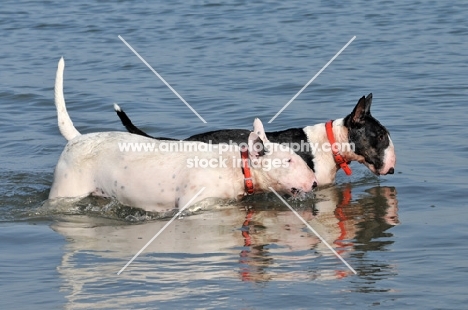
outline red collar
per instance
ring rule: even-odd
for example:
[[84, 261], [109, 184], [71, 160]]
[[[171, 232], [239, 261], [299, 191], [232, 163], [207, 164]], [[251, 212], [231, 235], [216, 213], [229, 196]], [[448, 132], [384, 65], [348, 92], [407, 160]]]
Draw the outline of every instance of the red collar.
[[343, 156], [340, 154], [339, 150], [335, 150], [334, 146], [336, 142], [334, 136], [332, 128], [333, 128], [333, 120], [330, 120], [325, 124], [327, 137], [329, 141], [334, 158], [336, 164], [340, 166], [348, 176], [352, 174], [352, 170], [351, 170]]
[[254, 192], [254, 188], [250, 170], [249, 159], [248, 152], [248, 148], [245, 147], [241, 148], [242, 167], [242, 171], [244, 175], [244, 180], [245, 188], [247, 192], [247, 194], [253, 194]]

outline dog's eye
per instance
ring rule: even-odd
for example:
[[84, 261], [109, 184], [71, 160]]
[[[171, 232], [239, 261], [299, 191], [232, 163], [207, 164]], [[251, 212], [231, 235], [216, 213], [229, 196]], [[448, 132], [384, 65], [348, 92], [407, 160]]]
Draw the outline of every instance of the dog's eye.
[[289, 163], [293, 162], [292, 161], [291, 157], [290, 160], [289, 158], [287, 162]]

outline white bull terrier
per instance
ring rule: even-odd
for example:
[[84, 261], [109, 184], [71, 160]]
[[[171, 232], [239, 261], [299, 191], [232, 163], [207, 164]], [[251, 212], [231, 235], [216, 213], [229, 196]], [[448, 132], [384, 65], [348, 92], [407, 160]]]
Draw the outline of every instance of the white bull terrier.
[[294, 195], [299, 193], [312, 191], [317, 185], [314, 173], [300, 157], [285, 146], [268, 142], [260, 119], [254, 120], [254, 131], [248, 136], [248, 150], [236, 145], [210, 145], [200, 142], [174, 141], [162, 141], [124, 132], [104, 132], [81, 135], [74, 126], [68, 114], [63, 94], [63, 81], [64, 61], [61, 57], [58, 66], [55, 87], [55, 103], [58, 115], [58, 124], [61, 133], [68, 141], [60, 157], [54, 173], [54, 179], [48, 199], [61, 198], [83, 197], [91, 194], [106, 197], [114, 197], [122, 204], [142, 208], [148, 211], [159, 211], [174, 207], [184, 207], [204, 187], [206, 188], [190, 203], [193, 204], [209, 197], [232, 199], [239, 199], [247, 193], [270, 192], [269, 186], [279, 193]]

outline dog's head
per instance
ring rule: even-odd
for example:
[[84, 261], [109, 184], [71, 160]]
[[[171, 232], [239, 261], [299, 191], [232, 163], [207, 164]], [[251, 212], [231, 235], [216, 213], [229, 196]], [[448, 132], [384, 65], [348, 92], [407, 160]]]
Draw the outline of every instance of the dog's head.
[[361, 97], [351, 114], [344, 118], [344, 124], [348, 130], [349, 143], [354, 143], [355, 153], [363, 158], [363, 162], [374, 174], [379, 175], [393, 174], [396, 161], [396, 157], [392, 140], [388, 131], [384, 126], [371, 115], [370, 110], [372, 99], [372, 93], [365, 97]]
[[280, 193], [295, 196], [301, 193], [312, 191], [317, 185], [315, 174], [308, 166], [305, 161], [288, 146], [270, 142], [267, 137], [261, 121], [257, 118], [254, 122], [254, 130], [250, 133], [248, 142], [249, 150], [250, 163], [254, 171], [258, 171], [257, 175], [259, 180], [263, 180], [257, 186], [262, 187], [266, 190], [271, 187]]

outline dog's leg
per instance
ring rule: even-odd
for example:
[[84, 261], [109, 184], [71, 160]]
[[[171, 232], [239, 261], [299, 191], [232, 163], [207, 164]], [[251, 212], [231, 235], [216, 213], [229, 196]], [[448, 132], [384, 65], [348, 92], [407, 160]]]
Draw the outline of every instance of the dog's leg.
[[62, 158], [68, 154], [62, 154], [61, 158], [58, 163], [55, 169], [54, 174], [54, 181], [52, 185], [51, 189], [49, 193], [49, 199], [67, 197], [84, 197], [88, 195], [94, 191], [93, 182], [90, 182], [89, 178], [92, 177], [89, 173], [84, 173], [79, 172], [79, 168], [73, 169], [75, 168], [69, 166], [64, 159]]

